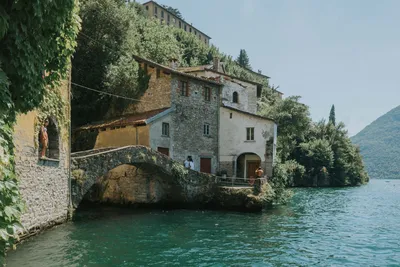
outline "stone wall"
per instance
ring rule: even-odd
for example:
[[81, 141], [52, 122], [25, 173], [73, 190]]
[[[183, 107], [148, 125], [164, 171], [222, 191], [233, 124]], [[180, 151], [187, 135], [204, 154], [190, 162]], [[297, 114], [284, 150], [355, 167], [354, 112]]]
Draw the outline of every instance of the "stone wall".
[[[216, 173], [218, 166], [218, 148], [219, 128], [218, 124], [219, 118], [219, 109], [220, 103], [219, 86], [214, 84], [192, 79], [184, 79], [188, 84], [188, 96], [181, 96], [181, 85], [182, 77], [174, 76], [172, 80], [172, 101], [175, 106], [175, 112], [171, 113], [173, 126], [174, 130], [171, 136], [173, 143], [172, 151], [173, 149], [174, 160], [183, 162], [188, 155], [192, 156], [195, 166], [195, 170], [200, 171], [200, 159], [203, 157], [211, 158], [212, 169], [212, 173]], [[206, 87], [211, 88], [211, 94], [210, 101], [205, 100], [204, 93]], [[209, 135], [204, 135], [204, 125], [209, 124]]]
[[68, 139], [59, 138], [59, 160], [39, 160], [39, 156], [37, 134], [38, 128], [35, 124], [37, 116], [37, 112], [29, 112], [29, 113], [18, 116], [16, 125], [14, 129], [15, 156], [16, 172], [19, 179], [20, 190], [26, 209], [21, 218], [22, 224], [28, 232], [33, 232], [39, 229], [43, 229], [55, 224], [65, 221], [67, 218], [69, 202], [69, 155]]
[[[223, 83], [222, 94], [222, 98], [221, 100], [223, 104], [228, 106], [248, 112], [253, 113], [257, 113], [257, 86], [253, 83], [248, 82], [238, 79], [233, 78], [229, 76], [224, 76], [223, 74], [214, 72], [215, 71], [206, 70], [208, 71], [204, 71], [194, 72], [194, 73], [201, 76], [216, 78], [220, 77], [220, 81]], [[234, 91], [238, 93], [238, 103], [233, 103], [233, 95]]]
[[131, 104], [124, 112], [124, 114], [139, 113], [145, 112], [158, 109], [169, 107], [171, 106], [171, 74], [167, 73], [160, 69], [156, 67], [141, 63], [141, 68], [145, 70], [147, 69], [147, 74], [150, 75], [150, 78], [147, 90], [144, 93], [139, 102]]

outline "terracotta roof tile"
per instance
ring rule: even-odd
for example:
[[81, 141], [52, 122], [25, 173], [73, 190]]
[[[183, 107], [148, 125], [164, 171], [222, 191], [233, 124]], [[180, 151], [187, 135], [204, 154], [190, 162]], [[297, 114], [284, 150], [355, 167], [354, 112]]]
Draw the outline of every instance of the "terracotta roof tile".
[[83, 130], [102, 128], [111, 127], [132, 126], [139, 125], [146, 125], [146, 120], [170, 108], [163, 108], [161, 109], [153, 110], [146, 112], [135, 114], [129, 114], [121, 116], [117, 118], [112, 119], [100, 122], [96, 122], [92, 124], [87, 125], [77, 128], [76, 131]]

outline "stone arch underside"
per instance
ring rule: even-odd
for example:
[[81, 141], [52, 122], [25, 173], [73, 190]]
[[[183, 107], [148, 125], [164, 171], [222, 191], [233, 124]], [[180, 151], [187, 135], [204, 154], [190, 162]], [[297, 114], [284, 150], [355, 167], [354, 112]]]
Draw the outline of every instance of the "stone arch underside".
[[[116, 167], [123, 165], [132, 165], [136, 167], [145, 166], [148, 168], [153, 168], [164, 174], [165, 179], [170, 179], [170, 182], [180, 185], [181, 190], [180, 194], [184, 201], [197, 201], [210, 195], [216, 185], [215, 180], [213, 176], [189, 170], [185, 176], [176, 175], [175, 167], [183, 164], [175, 162], [166, 156], [145, 146], [129, 146], [120, 148], [112, 148], [80, 152], [72, 154], [72, 188], [71, 188], [73, 207], [78, 207], [84, 196], [96, 182], [97, 178], [103, 176]], [[204, 199], [200, 201], [208, 201]]]

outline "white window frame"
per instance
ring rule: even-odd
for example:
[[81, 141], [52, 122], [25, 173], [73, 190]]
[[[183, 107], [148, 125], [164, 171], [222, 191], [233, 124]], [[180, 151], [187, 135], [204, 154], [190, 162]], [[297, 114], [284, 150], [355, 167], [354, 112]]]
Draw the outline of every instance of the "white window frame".
[[170, 129], [169, 125], [170, 127], [169, 123], [163, 122], [162, 125], [162, 136], [167, 137], [171, 136], [170, 135]]
[[253, 141], [255, 140], [254, 137], [255, 128], [253, 127], [246, 127], [246, 141]]

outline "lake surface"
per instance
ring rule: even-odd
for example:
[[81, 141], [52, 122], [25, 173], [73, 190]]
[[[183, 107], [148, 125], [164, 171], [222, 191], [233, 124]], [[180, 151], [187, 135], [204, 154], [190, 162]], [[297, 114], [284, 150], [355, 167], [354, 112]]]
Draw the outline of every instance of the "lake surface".
[[8, 266], [169, 266], [177, 265], [186, 266], [400, 266], [400, 180], [371, 180], [368, 185], [354, 188], [322, 189], [296, 189], [294, 198], [289, 205], [269, 210], [259, 214], [249, 214], [230, 212], [177, 210], [165, 212], [161, 211], [137, 211], [115, 208], [105, 208], [79, 211], [74, 222], [67, 223], [33, 238], [19, 246], [17, 250], [10, 253], [7, 258]]

